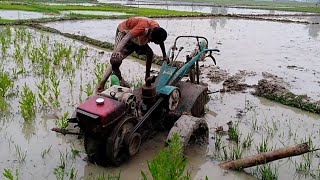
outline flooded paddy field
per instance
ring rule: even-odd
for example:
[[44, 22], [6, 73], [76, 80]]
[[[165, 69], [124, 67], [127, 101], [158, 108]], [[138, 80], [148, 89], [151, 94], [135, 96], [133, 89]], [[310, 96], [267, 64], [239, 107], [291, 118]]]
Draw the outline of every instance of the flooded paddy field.
[[[71, 114], [76, 106], [93, 92], [93, 88], [98, 78], [94, 73], [100, 74], [105, 62], [109, 60], [110, 52], [55, 35], [21, 27], [1, 27], [1, 34], [7, 39], [1, 43], [2, 53], [2, 73], [14, 82], [5, 93], [4, 99], [8, 106], [1, 115], [0, 143], [3, 152], [0, 157], [0, 169], [18, 169], [21, 179], [56, 179], [59, 175], [59, 167], [64, 163], [64, 177], [70, 177], [72, 173], [77, 173], [77, 179], [94, 179], [105, 174], [117, 175], [121, 170], [121, 179], [140, 179], [140, 170], [147, 172], [147, 161], [152, 159], [164, 146], [167, 132], [161, 132], [143, 144], [139, 153], [128, 162], [118, 168], [110, 167], [100, 167], [84, 161], [85, 156], [82, 139], [78, 139], [74, 136], [64, 136], [51, 131], [52, 127], [64, 125], [62, 119], [55, 120], [67, 113]], [[262, 166], [251, 168], [241, 172], [233, 171], [229, 172], [219, 169], [218, 162], [230, 159], [233, 150], [238, 147], [242, 157], [263, 151], [259, 147], [264, 143], [265, 151], [303, 142], [310, 142], [313, 148], [319, 147], [319, 116], [296, 109], [274, 103], [264, 99], [251, 96], [250, 89], [242, 93], [222, 93], [210, 95], [210, 100], [207, 105], [205, 118], [210, 128], [210, 135], [209, 144], [200, 146], [194, 145], [186, 149], [186, 156], [188, 160], [188, 168], [194, 179], [205, 179], [205, 175], [212, 179], [258, 179], [269, 166]], [[280, 179], [315, 179], [319, 178], [318, 152], [303, 156], [272, 162], [269, 170]], [[144, 75], [142, 70], [144, 64], [129, 58], [123, 63], [122, 68], [124, 76], [130, 82], [140, 82]], [[225, 126], [228, 121], [233, 121], [239, 134], [239, 144], [229, 140], [227, 135], [218, 134], [216, 130], [219, 126]], [[207, 59], [205, 62], [201, 62], [203, 74], [201, 76], [202, 81], [208, 84], [211, 91], [221, 88], [221, 84], [212, 82], [207, 73], [217, 68]], [[33, 100], [27, 100], [33, 93], [36, 98], [34, 115], [30, 116], [24, 113], [24, 109], [29, 107], [22, 102]], [[244, 142], [251, 142], [243, 147]], [[227, 156], [222, 155], [225, 150]], [[217, 60], [222, 57], [218, 55]], [[157, 71], [157, 67], [152, 68]], [[301, 168], [306, 166], [311, 168]]]
[[[116, 176], [121, 172], [120, 179], [141, 179], [141, 171], [149, 173], [147, 164], [163, 147], [168, 132], [159, 132], [143, 144], [138, 154], [128, 162], [119, 167], [101, 167], [86, 161], [86, 156], [83, 145], [83, 140], [71, 135], [64, 136], [51, 131], [51, 127], [66, 127], [65, 118], [71, 115], [79, 103], [94, 93], [94, 89], [109, 61], [110, 55], [109, 51], [57, 35], [23, 27], [12, 27], [0, 26], [1, 49], [0, 78], [1, 82], [0, 95], [0, 140], [0, 146], [3, 152], [0, 156], [0, 170], [11, 169], [14, 175], [17, 168], [20, 179], [58, 179], [62, 176], [68, 179], [76, 173], [76, 179], [95, 179], [109, 175]], [[313, 150], [320, 147], [320, 115], [278, 104], [252, 95], [255, 89], [245, 88], [239, 91], [211, 94], [206, 109], [205, 119], [209, 126], [209, 143], [204, 145], [192, 145], [185, 150], [188, 161], [188, 170], [194, 179], [232, 179], [263, 179], [268, 177], [272, 179], [320, 179], [319, 152], [317, 151], [300, 156], [285, 159], [239, 171], [226, 171], [221, 169], [218, 164], [223, 161], [239, 158], [296, 144], [307, 142]], [[241, 83], [253, 85], [263, 78], [274, 78], [282, 83], [294, 93], [307, 95], [316, 101], [320, 101], [320, 66], [318, 62], [320, 55], [320, 26], [316, 24], [304, 24], [221, 17], [212, 18], [155, 19], [169, 32], [166, 44], [167, 50], [173, 43], [175, 38], [180, 35], [197, 35], [206, 37], [209, 41], [209, 48], [218, 48], [221, 52], [214, 55], [217, 61], [217, 66], [208, 58], [201, 63], [201, 81], [207, 84], [210, 91], [216, 91], [223, 88], [223, 82], [236, 75]], [[67, 33], [87, 36], [102, 41], [113, 42], [116, 28], [120, 20], [84, 20], [46, 23], [45, 25]], [[142, 85], [144, 76], [144, 62], [129, 58], [123, 61], [121, 68], [124, 78], [134, 86]], [[176, 46], [184, 48], [178, 59], [183, 61], [186, 55], [190, 53], [195, 46], [194, 41], [181, 39]], [[232, 136], [226, 132], [230, 120], [237, 136]], [[151, 45], [157, 55], [161, 55], [159, 46]], [[157, 73], [159, 66], [153, 66], [153, 73]], [[70, 123], [69, 128], [73, 128]]]
[[54, 17], [54, 16], [41, 13], [37, 12], [26, 11], [18, 10], [0, 10], [0, 18], [3, 19], [15, 20], [24, 19], [30, 19], [45, 18]]
[[235, 14], [238, 15], [250, 15], [269, 14], [285, 15], [292, 14], [298, 15], [301, 14], [314, 14], [312, 13], [293, 12], [285, 11], [266, 10], [235, 7], [230, 7], [204, 6], [190, 5], [186, 6], [182, 5], [145, 5], [136, 4], [132, 5], [127, 5], [130, 6], [142, 8], [149, 8], [162, 9], [173, 10], [182, 11], [197, 12], [214, 14], [229, 15]]
[[[221, 49], [220, 53], [216, 55], [217, 65], [222, 69], [227, 70], [230, 74], [234, 74], [241, 70], [253, 71], [258, 74], [253, 79], [253, 83], [262, 78], [262, 73], [266, 71], [282, 78], [289, 83], [289, 87], [294, 93], [301, 94], [306, 94], [316, 100], [320, 100], [319, 93], [319, 82], [320, 68], [317, 62], [320, 55], [319, 49], [320, 45], [320, 25], [273, 22], [271, 21], [245, 20], [243, 19], [221, 18], [199, 19], [194, 18], [188, 19], [180, 18], [182, 19], [157, 19], [161, 26], [165, 28], [168, 32], [168, 37], [166, 41], [166, 47], [169, 48], [173, 43], [176, 37], [180, 35], [194, 35], [205, 36], [209, 41], [209, 47]], [[57, 22], [45, 24], [47, 26], [55, 28], [63, 32], [85, 35], [92, 38], [104, 41], [113, 42], [116, 26], [122, 20], [91, 20], [87, 21]], [[181, 57], [190, 52], [190, 47], [194, 42], [182, 39], [178, 41], [177, 46], [184, 46], [185, 48], [181, 53]], [[151, 46], [156, 54], [160, 55], [160, 48], [151, 42]]]
[[74, 14], [78, 14], [93, 15], [102, 15], [104, 16], [113, 15], [117, 16], [122, 15], [129, 15], [126, 13], [116, 12], [100, 11], [89, 11], [77, 10], [74, 10], [70, 11], [62, 11], [61, 13], [65, 15]]

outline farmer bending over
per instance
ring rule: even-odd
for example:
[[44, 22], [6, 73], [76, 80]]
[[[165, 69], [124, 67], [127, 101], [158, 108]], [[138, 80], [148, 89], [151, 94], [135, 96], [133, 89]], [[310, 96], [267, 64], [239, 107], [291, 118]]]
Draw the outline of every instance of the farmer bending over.
[[147, 43], [152, 42], [159, 45], [161, 49], [163, 56], [164, 60], [168, 61], [168, 57], [166, 56], [164, 42], [167, 37], [167, 32], [162, 28], [161, 28], [157, 22], [151, 19], [144, 17], [133, 17], [126, 20], [119, 24], [116, 33], [115, 41], [114, 50], [111, 56], [110, 61], [112, 67], [108, 68], [104, 74], [102, 81], [98, 87], [97, 92], [101, 92], [104, 90], [105, 84], [112, 72], [118, 77], [122, 86], [129, 87], [128, 83], [122, 78], [121, 73], [119, 68], [124, 58], [131, 54], [135, 52], [140, 55], [146, 55], [146, 69], [145, 80], [150, 76], [150, 72], [153, 56], [154, 55], [152, 50]]

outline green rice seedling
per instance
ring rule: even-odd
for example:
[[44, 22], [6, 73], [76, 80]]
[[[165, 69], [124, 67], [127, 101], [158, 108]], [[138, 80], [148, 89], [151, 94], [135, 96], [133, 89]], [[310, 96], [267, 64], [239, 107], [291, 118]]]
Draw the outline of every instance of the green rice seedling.
[[43, 80], [38, 84], [36, 84], [36, 85], [38, 89], [38, 96], [44, 106], [48, 105], [47, 102], [46, 97], [47, 93], [49, 90], [49, 88], [47, 84], [45, 79], [41, 79]]
[[249, 133], [243, 141], [242, 143], [242, 147], [245, 148], [250, 148], [252, 144], [253, 140], [252, 136], [253, 138], [253, 134], [251, 133]]
[[74, 79], [71, 79], [70, 77], [69, 81], [70, 89], [72, 93], [74, 83]]
[[71, 156], [74, 160], [76, 157], [80, 157], [80, 151], [76, 149], [76, 148], [71, 146]]
[[17, 64], [21, 66], [23, 66], [23, 56], [21, 51], [21, 47], [18, 43], [17, 45], [15, 45], [14, 59], [15, 59]]
[[134, 87], [134, 89], [139, 88], [143, 85], [145, 81], [141, 78], [135, 81], [130, 83], [130, 87]]
[[28, 55], [30, 50], [31, 44], [31, 39], [32, 37], [31, 32], [28, 32], [27, 35], [27, 40], [25, 45], [23, 54], [24, 56]]
[[10, 88], [13, 88], [14, 83], [12, 79], [10, 78], [9, 73], [6, 72], [2, 70], [0, 70], [0, 97], [4, 97]]
[[215, 146], [215, 150], [218, 151], [221, 149], [222, 141], [222, 135], [216, 133], [215, 136], [215, 144], [214, 142]]
[[69, 112], [65, 112], [62, 116], [61, 118], [56, 120], [55, 123], [58, 127], [62, 129], [66, 129], [68, 126], [68, 120], [67, 120], [69, 116]]
[[10, 25], [7, 25], [6, 28], [6, 34], [8, 38], [9, 36], [9, 39], [12, 35], [12, 33]]
[[8, 43], [5, 36], [1, 36], [1, 49], [2, 51], [1, 52], [2, 58], [5, 58], [7, 54], [8, 44]]
[[53, 69], [50, 74], [50, 80], [52, 85], [52, 89], [51, 89], [53, 92], [55, 96], [56, 101], [57, 100], [60, 94], [60, 88], [59, 90], [60, 81], [57, 77], [56, 73], [55, 73]]
[[[160, 152], [154, 159], [149, 162], [148, 163], [148, 168], [152, 175], [153, 179], [173, 180], [184, 179], [191, 179], [190, 175], [187, 171], [187, 175], [184, 175], [185, 167], [186, 169], [187, 162], [184, 156], [183, 155], [183, 144], [179, 137], [180, 136], [176, 133], [173, 137], [169, 143], [169, 146]], [[147, 178], [146, 174], [142, 171], [141, 172], [142, 175], [144, 180], [148, 179]]]
[[271, 149], [268, 148], [268, 140], [263, 138], [262, 137], [262, 142], [260, 144], [258, 148], [258, 153], [261, 153], [270, 151]]
[[76, 180], [77, 178], [76, 179], [77, 175], [77, 171], [75, 171], [74, 167], [72, 167], [69, 174], [69, 180]]
[[252, 119], [251, 126], [252, 124], [252, 129], [255, 131], [259, 130], [258, 129], [257, 123], [257, 119], [258, 118], [254, 117]]
[[4, 98], [0, 96], [0, 111], [2, 112], [7, 110], [9, 106], [5, 99]]
[[230, 141], [234, 141], [234, 142], [238, 143], [240, 138], [240, 132], [238, 126], [238, 124], [237, 124], [234, 126], [229, 128], [228, 133], [229, 139]]
[[104, 63], [100, 63], [96, 64], [94, 71], [95, 76], [98, 82], [101, 82], [102, 78], [103, 75], [105, 71], [108, 67], [108, 64]]
[[310, 173], [312, 161], [312, 158], [310, 153], [306, 154], [305, 154], [301, 157], [303, 158], [300, 163], [295, 162], [295, 164], [296, 172], [300, 174], [309, 175]]
[[275, 167], [274, 171], [269, 164], [263, 164], [265, 165], [258, 166], [257, 169], [257, 174], [259, 178], [259, 179], [264, 180], [277, 180], [278, 178], [278, 173]]
[[15, 28], [15, 37], [19, 42], [23, 42], [24, 41], [27, 34], [27, 31], [25, 27], [18, 27], [20, 28]]
[[118, 175], [112, 175], [108, 174], [107, 176], [103, 173], [102, 175], [98, 175], [98, 176], [94, 178], [97, 180], [120, 180], [120, 173], [121, 175], [120, 171]]
[[[309, 135], [309, 136], [302, 139], [301, 142], [302, 143], [307, 143], [307, 144], [311, 150], [317, 149], [314, 143], [313, 142], [311, 135]], [[312, 132], [311, 134], [313, 134]]]
[[65, 154], [60, 151], [59, 152], [60, 156], [58, 157], [60, 157], [60, 161], [58, 166], [56, 168], [55, 167], [53, 172], [55, 175], [57, 180], [63, 180], [65, 176], [66, 172], [65, 173], [67, 162], [68, 154], [67, 150]]
[[50, 68], [51, 66], [49, 61], [45, 61], [42, 66], [42, 75], [44, 75], [44, 77], [49, 77], [50, 75]]
[[89, 97], [94, 93], [94, 85], [93, 87], [92, 83], [88, 82], [90, 83], [87, 83], [85, 88], [85, 92], [88, 98]]
[[230, 156], [232, 159], [233, 160], [241, 159], [242, 157], [243, 151], [241, 147], [241, 145], [237, 144], [237, 145], [232, 147], [231, 152], [231, 156]]
[[46, 149], [44, 149], [41, 153], [41, 157], [44, 158], [45, 158], [45, 156], [49, 154], [51, 150], [52, 145], [51, 145]]
[[16, 172], [14, 177], [13, 173], [11, 169], [4, 169], [3, 175], [4, 177], [5, 178], [9, 180], [19, 180], [19, 169], [16, 169]]
[[22, 116], [25, 120], [25, 121], [29, 121], [35, 116], [35, 112], [36, 98], [34, 94], [26, 84], [25, 84], [23, 88], [23, 90], [21, 94], [21, 98], [20, 105]]
[[88, 50], [87, 48], [80, 48], [77, 53], [75, 57], [76, 62], [76, 66], [79, 67], [80, 67], [85, 56], [87, 56]]
[[15, 145], [16, 155], [18, 159], [18, 162], [21, 163], [25, 162], [26, 157], [27, 155], [27, 151], [23, 152], [20, 146], [16, 144]]

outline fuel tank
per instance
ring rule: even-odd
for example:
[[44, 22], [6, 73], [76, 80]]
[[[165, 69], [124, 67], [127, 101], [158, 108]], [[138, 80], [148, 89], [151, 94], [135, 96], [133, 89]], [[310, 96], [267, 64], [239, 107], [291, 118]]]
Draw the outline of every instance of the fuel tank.
[[79, 119], [80, 121], [84, 121], [92, 119], [100, 119], [101, 123], [102, 126], [106, 126], [109, 122], [111, 122], [121, 116], [125, 111], [125, 104], [123, 103], [110, 98], [98, 95], [96, 95], [90, 97], [81, 104], [80, 105], [77, 109], [77, 116], [82, 118], [89, 117], [86, 119]]

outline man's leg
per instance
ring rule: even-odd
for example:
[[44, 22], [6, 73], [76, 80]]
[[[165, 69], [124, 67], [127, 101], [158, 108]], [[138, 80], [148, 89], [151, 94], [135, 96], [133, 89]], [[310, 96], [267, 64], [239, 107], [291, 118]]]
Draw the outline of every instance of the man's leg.
[[148, 45], [143, 45], [145, 46], [140, 46], [138, 51], [137, 53], [142, 55], [146, 55], [146, 68], [145, 81], [149, 76], [150, 78], [150, 73], [152, 62], [152, 61], [154, 54], [152, 50]]
[[[121, 73], [119, 69], [120, 65], [121, 65], [122, 59], [120, 60], [115, 60], [111, 57], [110, 59], [111, 67], [109, 66], [106, 70], [98, 87], [97, 90], [98, 93], [102, 92], [104, 90], [105, 84], [107, 81], [109, 77], [112, 73], [113, 71], [117, 71], [115, 73], [119, 78], [120, 80], [121, 76]], [[117, 29], [116, 32], [114, 47], [115, 50], [121, 40], [125, 35], [125, 33], [119, 31], [119, 29]]]

